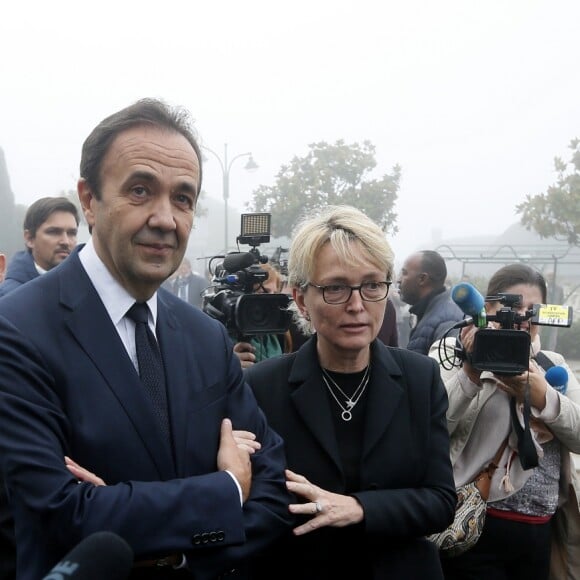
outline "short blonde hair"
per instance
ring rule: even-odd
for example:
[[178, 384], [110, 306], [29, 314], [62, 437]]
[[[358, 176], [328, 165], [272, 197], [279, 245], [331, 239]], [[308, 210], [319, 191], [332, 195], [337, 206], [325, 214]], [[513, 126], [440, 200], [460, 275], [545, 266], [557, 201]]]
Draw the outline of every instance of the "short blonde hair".
[[372, 263], [385, 272], [388, 280], [392, 277], [394, 258], [393, 253], [384, 233], [374, 221], [361, 211], [348, 205], [326, 206], [317, 216], [304, 218], [298, 225], [292, 238], [288, 258], [288, 282], [291, 287], [302, 288], [310, 282], [320, 250], [329, 242], [341, 260], [350, 265], [358, 265], [351, 243], [357, 240], [368, 255]]
[[[369, 258], [369, 261], [386, 274], [386, 280], [391, 280], [394, 266], [394, 255], [384, 233], [374, 221], [361, 211], [349, 205], [340, 205], [325, 207], [318, 215], [305, 217], [298, 224], [291, 241], [288, 257], [288, 285], [294, 288], [304, 289], [311, 280], [320, 251], [329, 242], [341, 260], [348, 265], [358, 265], [352, 243], [357, 241]], [[295, 322], [303, 333], [311, 334], [313, 329], [294, 304], [291, 308]]]

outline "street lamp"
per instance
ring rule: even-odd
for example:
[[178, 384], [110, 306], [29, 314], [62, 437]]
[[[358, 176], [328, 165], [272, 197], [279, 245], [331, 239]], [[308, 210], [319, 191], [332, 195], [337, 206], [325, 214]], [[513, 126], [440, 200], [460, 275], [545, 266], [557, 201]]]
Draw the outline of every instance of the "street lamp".
[[222, 158], [213, 150], [205, 146], [202, 148], [206, 151], [212, 154], [218, 161], [221, 168], [223, 181], [222, 184], [223, 189], [224, 211], [225, 211], [224, 218], [224, 252], [227, 252], [228, 242], [228, 210], [229, 188], [229, 183], [230, 171], [233, 163], [238, 159], [244, 157], [248, 157], [248, 160], [243, 168], [249, 171], [257, 169], [258, 167], [254, 160], [251, 152], [241, 153], [228, 160], [228, 147], [227, 143], [224, 143], [224, 154]]

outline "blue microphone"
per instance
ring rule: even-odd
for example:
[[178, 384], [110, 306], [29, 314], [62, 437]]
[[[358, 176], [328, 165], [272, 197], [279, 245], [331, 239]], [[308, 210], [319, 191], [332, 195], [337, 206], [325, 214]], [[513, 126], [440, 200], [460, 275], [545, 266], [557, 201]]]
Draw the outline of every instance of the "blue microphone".
[[479, 327], [485, 327], [487, 323], [486, 318], [485, 305], [485, 301], [482, 295], [473, 285], [464, 282], [454, 286], [451, 291], [451, 298], [467, 316], [471, 317], [474, 324]]
[[546, 381], [554, 388], [562, 394], [566, 394], [568, 381], [568, 373], [566, 369], [561, 366], [558, 365], [551, 367], [546, 371], [545, 376]]

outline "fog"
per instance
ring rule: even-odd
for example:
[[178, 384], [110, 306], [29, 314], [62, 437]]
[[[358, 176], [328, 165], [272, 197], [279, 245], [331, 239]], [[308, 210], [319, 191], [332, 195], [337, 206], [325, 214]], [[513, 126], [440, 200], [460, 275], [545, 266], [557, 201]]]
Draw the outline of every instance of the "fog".
[[[377, 175], [389, 172], [394, 164], [402, 165], [402, 180], [397, 205], [399, 233], [391, 239], [398, 261], [418, 247], [433, 246], [433, 240], [499, 233], [518, 220], [513, 207], [528, 195], [542, 192], [556, 180], [552, 158], [567, 155], [569, 140], [580, 135], [580, 112], [577, 27], [580, 20], [580, 4], [576, 1], [493, 0], [483, 3], [456, 1], [298, 1], [142, 2], [108, 0], [90, 6], [79, 2], [46, 2], [10, 3], [0, 23], [1, 70], [0, 138], [17, 204], [75, 188], [81, 143], [96, 123], [112, 112], [144, 96], [158, 97], [191, 110], [202, 143], [222, 155], [225, 142], [230, 156], [251, 151], [260, 168], [251, 174], [244, 171], [241, 160], [231, 167], [230, 206], [242, 207], [258, 184], [272, 185], [279, 168], [295, 155], [306, 155], [309, 143], [342, 139], [349, 143], [370, 140], [376, 147]], [[204, 188], [209, 196], [222, 199], [222, 173], [215, 159], [207, 158]]]

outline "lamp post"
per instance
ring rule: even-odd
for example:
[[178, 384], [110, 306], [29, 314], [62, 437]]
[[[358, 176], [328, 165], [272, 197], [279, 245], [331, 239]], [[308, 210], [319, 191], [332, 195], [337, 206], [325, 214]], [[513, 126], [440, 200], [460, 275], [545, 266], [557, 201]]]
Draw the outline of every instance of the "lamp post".
[[224, 154], [222, 159], [214, 150], [204, 146], [203, 149], [210, 153], [218, 160], [222, 173], [222, 189], [224, 204], [224, 252], [227, 252], [228, 242], [228, 213], [229, 185], [230, 171], [232, 166], [235, 161], [243, 157], [248, 157], [248, 160], [243, 168], [250, 171], [258, 168], [258, 166], [254, 160], [251, 152], [241, 153], [228, 160], [228, 147], [227, 143], [224, 143]]

